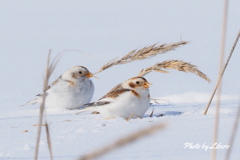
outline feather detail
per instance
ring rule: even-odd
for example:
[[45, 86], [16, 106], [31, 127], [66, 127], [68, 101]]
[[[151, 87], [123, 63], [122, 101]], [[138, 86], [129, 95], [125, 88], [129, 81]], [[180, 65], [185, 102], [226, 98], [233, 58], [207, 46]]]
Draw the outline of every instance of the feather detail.
[[121, 93], [123, 93], [127, 91], [131, 91], [128, 89], [126, 89], [122, 87], [122, 83], [119, 84], [113, 88], [105, 95], [101, 98], [98, 100], [101, 100], [105, 98], [114, 98], [118, 97]]

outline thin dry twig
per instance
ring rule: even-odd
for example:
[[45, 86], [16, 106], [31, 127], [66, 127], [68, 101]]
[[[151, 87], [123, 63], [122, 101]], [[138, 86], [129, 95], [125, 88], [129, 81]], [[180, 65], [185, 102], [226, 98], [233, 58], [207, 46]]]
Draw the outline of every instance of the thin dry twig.
[[225, 158], [225, 160], [229, 160], [230, 158], [230, 156], [234, 142], [235, 141], [236, 133], [237, 132], [240, 118], [240, 102], [238, 108], [238, 109], [236, 117], [232, 131], [232, 133], [230, 139], [229, 146], [230, 146], [228, 150], [227, 151]]
[[50, 159], [53, 160], [52, 146], [51, 141], [50, 133], [48, 124], [45, 118], [46, 129], [46, 133], [47, 137], [48, 147], [50, 154]]
[[134, 114], [131, 114], [127, 119], [126, 117], [126, 121], [132, 120], [130, 119], [132, 118]]
[[168, 73], [168, 71], [162, 69], [174, 69], [180, 71], [186, 72], [190, 72], [195, 74], [201, 78], [202, 78], [209, 82], [211, 81], [206, 75], [197, 68], [197, 66], [181, 60], [168, 60], [160, 63], [158, 63], [152, 66], [142, 70], [141, 69], [140, 73], [137, 75], [142, 77], [149, 73], [153, 71], [164, 73]]
[[45, 76], [43, 87], [44, 88], [43, 91], [43, 99], [40, 107], [39, 120], [37, 133], [37, 137], [36, 144], [34, 159], [37, 160], [38, 156], [39, 145], [41, 133], [42, 126], [43, 114], [45, 102], [47, 87], [48, 87], [49, 73], [50, 73], [49, 69], [50, 57], [51, 52], [50, 50], [48, 56], [47, 60], [47, 64]]
[[206, 115], [209, 108], [209, 106], [210, 106], [214, 96], [221, 81], [225, 71], [227, 67], [232, 55], [235, 48], [238, 42], [240, 35], [240, 31], [239, 31], [234, 43], [230, 52], [227, 60], [221, 73], [221, 75], [217, 82], [213, 92], [207, 105], [204, 111], [205, 116]]
[[152, 104], [157, 103], [155, 104], [159, 104], [161, 103], [157, 101], [164, 101], [169, 102], [169, 100], [167, 99], [155, 98], [151, 98], [151, 101], [155, 102], [150, 104]]
[[188, 42], [186, 41], [180, 41], [175, 43], [163, 44], [159, 45], [155, 44], [151, 45], [152, 46], [145, 47], [139, 50], [134, 50], [130, 52], [121, 58], [120, 59], [116, 58], [113, 59], [106, 64], [101, 67], [98, 71], [93, 74], [96, 74], [102, 72], [102, 71], [107, 69], [115, 65], [118, 65], [128, 63], [133, 61], [145, 59], [150, 58], [159, 54], [162, 54], [175, 49], [180, 46], [188, 44]]
[[[56, 66], [60, 59], [62, 55], [60, 54], [56, 56], [53, 60], [51, 64], [50, 65], [50, 60], [51, 50], [50, 50], [48, 55], [47, 62], [46, 71], [43, 86], [43, 91], [42, 102], [40, 106], [40, 110], [39, 117], [38, 126], [35, 150], [34, 159], [35, 160], [39, 159], [38, 158], [38, 156], [39, 144], [41, 135], [42, 125], [41, 126], [43, 119], [43, 114], [45, 110], [46, 90], [47, 92], [49, 79]], [[45, 120], [46, 127], [46, 131], [47, 137], [49, 150], [51, 158], [52, 160], [52, 152], [51, 145], [50, 134], [48, 126], [46, 119]]]
[[[218, 90], [216, 106], [215, 121], [214, 126], [213, 143], [213, 144], [217, 143], [218, 138], [219, 122], [219, 112], [220, 108], [221, 92], [221, 75], [223, 67], [224, 54], [225, 50], [226, 32], [227, 22], [228, 4], [228, 0], [225, 0], [223, 15], [222, 33], [221, 43], [219, 59], [219, 68], [218, 81], [220, 81], [219, 87]], [[211, 158], [212, 160], [216, 160], [217, 154], [217, 150], [215, 149], [213, 149], [211, 153]]]
[[154, 109], [153, 109], [150, 115], [150, 117], [152, 117], [154, 112]]
[[79, 158], [79, 160], [91, 160], [93, 159], [101, 156], [108, 153], [109, 152], [123, 146], [133, 142], [145, 136], [152, 134], [157, 131], [165, 128], [166, 126], [166, 124], [161, 123], [163, 124], [158, 124], [148, 127], [145, 128], [141, 130], [131, 134], [125, 137], [119, 139], [115, 142], [99, 149], [94, 151]]

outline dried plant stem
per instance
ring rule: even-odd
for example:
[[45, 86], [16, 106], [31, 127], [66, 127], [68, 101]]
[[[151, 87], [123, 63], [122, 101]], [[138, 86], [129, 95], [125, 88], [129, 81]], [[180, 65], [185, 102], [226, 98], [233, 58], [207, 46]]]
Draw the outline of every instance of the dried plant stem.
[[79, 158], [79, 160], [91, 160], [93, 159], [101, 156], [108, 153], [109, 152], [123, 146], [135, 141], [142, 137], [146, 136], [166, 127], [166, 124], [158, 124], [156, 125], [152, 125], [154, 126], [147, 127], [141, 130], [127, 136], [119, 139], [115, 142], [99, 149], [94, 151]]
[[46, 129], [46, 133], [47, 137], [48, 147], [50, 155], [50, 159], [53, 160], [52, 146], [51, 141], [50, 133], [48, 124], [45, 118], [45, 122], [46, 126], [45, 125]]
[[101, 67], [98, 71], [93, 74], [95, 74], [99, 73], [115, 65], [118, 65], [127, 63], [138, 60], [142, 60], [145, 59], [150, 58], [159, 54], [162, 54], [175, 49], [180, 46], [187, 44], [189, 43], [185, 41], [180, 41], [176, 43], [163, 44], [159, 45], [155, 44], [151, 45], [152, 46], [145, 47], [139, 50], [134, 50], [130, 52], [121, 58], [120, 59], [116, 58], [113, 59], [106, 64]]
[[[43, 113], [44, 115], [45, 108], [46, 92], [48, 88], [48, 84], [50, 76], [54, 70], [56, 66], [62, 55], [60, 54], [57, 55], [54, 59], [52, 63], [50, 65], [50, 60], [51, 50], [50, 50], [48, 55], [47, 62], [46, 71], [44, 79], [43, 87], [42, 102], [40, 106], [40, 110], [39, 117], [38, 126], [36, 142], [34, 158], [34, 160], [37, 160], [38, 158], [39, 145], [41, 134], [43, 118]], [[48, 143], [49, 152], [50, 152], [51, 159], [53, 159], [52, 157], [52, 153], [51, 142], [49, 128], [47, 122], [45, 117], [45, 119], [46, 131]], [[45, 115], [46, 117], [46, 112]]]
[[48, 55], [47, 61], [46, 72], [44, 80], [43, 89], [44, 87], [43, 92], [43, 97], [42, 102], [40, 108], [38, 127], [37, 134], [37, 138], [35, 148], [36, 146], [35, 151], [34, 160], [37, 160], [38, 159], [38, 155], [39, 145], [41, 133], [42, 126], [43, 116], [45, 101], [46, 97], [46, 93], [48, 85], [49, 75], [49, 66], [50, 58], [51, 50]]
[[235, 138], [239, 123], [240, 117], [240, 102], [238, 108], [238, 109], [236, 117], [232, 131], [232, 133], [230, 139], [229, 145], [230, 147], [227, 151], [225, 158], [225, 160], [229, 160], [233, 145]]
[[132, 120], [130, 119], [132, 118], [134, 114], [131, 114], [127, 119], [126, 117], [126, 121]]
[[154, 112], [154, 109], [153, 109], [150, 115], [150, 117], [152, 117]]
[[[220, 53], [219, 71], [219, 78], [218, 76], [219, 85], [217, 97], [216, 109], [215, 118], [214, 131], [213, 140], [213, 144], [217, 143], [218, 138], [219, 120], [220, 101], [221, 99], [221, 74], [223, 66], [224, 54], [225, 50], [226, 32], [227, 22], [228, 4], [228, 0], [225, 0], [224, 9], [223, 17], [222, 32], [221, 46]], [[212, 160], [216, 160], [217, 152], [217, 150], [215, 149], [213, 149], [211, 154], [211, 158]]]
[[207, 114], [207, 112], [210, 106], [214, 96], [221, 81], [225, 71], [231, 58], [231, 57], [236, 46], [240, 36], [240, 31], [239, 31], [234, 43], [231, 50], [227, 60], [221, 73], [221, 75], [217, 82], [213, 92], [207, 105], [204, 111], [204, 114]]
[[205, 74], [198, 69], [196, 65], [190, 64], [190, 63], [179, 60], [169, 60], [158, 63], [152, 66], [142, 70], [141, 69], [140, 73], [137, 75], [142, 77], [153, 71], [159, 72], [162, 73], [168, 73], [168, 71], [162, 69], [174, 69], [180, 71], [186, 72], [190, 72], [195, 74], [201, 78], [202, 78], [208, 81], [209, 82], [211, 81]]

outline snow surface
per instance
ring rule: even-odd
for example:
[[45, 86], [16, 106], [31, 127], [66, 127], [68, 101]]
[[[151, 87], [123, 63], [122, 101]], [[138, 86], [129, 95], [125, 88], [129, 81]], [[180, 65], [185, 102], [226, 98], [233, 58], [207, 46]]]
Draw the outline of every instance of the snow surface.
[[[169, 96], [168, 104], [160, 102], [160, 104], [151, 106], [145, 115], [143, 119], [133, 119], [129, 121], [119, 118], [107, 120], [98, 115], [93, 115], [86, 113], [75, 115], [76, 111], [55, 111], [53, 110], [47, 111], [47, 120], [50, 126], [54, 159], [75, 159], [86, 153], [98, 148], [106, 145], [124, 136], [155, 123], [168, 123], [167, 128], [152, 135], [141, 139], [125, 147], [110, 153], [99, 159], [139, 159], [143, 160], [150, 159], [164, 159], [168, 160], [183, 159], [189, 159], [193, 157], [196, 159], [209, 159], [211, 150], [197, 149], [185, 149], [185, 143], [189, 143], [203, 145], [212, 145], [212, 141], [215, 107], [210, 108], [208, 115], [203, 115], [202, 113], [206, 103], [201, 103], [192, 101], [192, 103], [186, 102], [176, 103]], [[3, 137], [0, 141], [1, 146], [0, 159], [32, 159], [34, 154], [37, 127], [33, 126], [38, 122], [38, 111], [37, 106], [33, 106], [19, 108], [13, 112], [11, 109], [5, 109], [5, 113], [1, 112], [1, 131], [0, 136]], [[226, 99], [221, 106], [219, 139], [218, 143], [225, 145], [229, 145], [229, 139], [235, 117], [238, 104], [238, 100]], [[40, 145], [39, 159], [49, 159], [49, 155], [45, 133], [43, 129]], [[233, 148], [232, 159], [238, 159], [240, 156], [239, 150], [240, 144], [236, 142]], [[222, 159], [225, 155], [227, 149], [218, 149], [218, 159]], [[196, 96], [204, 99], [205, 94], [201, 97], [198, 92]], [[187, 94], [178, 96], [187, 99]], [[152, 111], [154, 109], [153, 117], [149, 117]], [[235, 142], [240, 140], [239, 133]], [[165, 116], [158, 117], [161, 113]], [[29, 132], [22, 132], [27, 130]]]
[[[47, 111], [47, 119], [50, 124], [50, 129], [52, 140], [54, 159], [65, 160], [74, 159], [88, 152], [110, 143], [123, 136], [155, 123], [168, 123], [168, 127], [165, 129], [118, 150], [112, 152], [99, 159], [161, 159], [165, 160], [210, 159], [211, 150], [197, 149], [184, 149], [184, 144], [188, 142], [201, 145], [211, 145], [212, 141], [215, 107], [215, 103], [213, 103], [207, 116], [202, 114], [217, 80], [222, 18], [223, 1], [191, 1], [187, 0], [175, 1], [146, 0], [116, 1], [107, 0], [99, 1], [94, 0], [84, 1], [59, 1], [55, 0], [38, 2], [27, 0], [20, 1], [0, 1], [0, 73], [1, 78], [0, 103], [0, 159], [33, 159], [37, 127], [32, 125], [38, 124], [38, 105], [22, 107], [20, 105], [34, 98], [34, 96], [42, 91], [42, 84], [48, 50], [52, 49], [53, 56], [60, 52], [65, 52], [50, 80], [51, 82], [68, 69], [76, 65], [83, 65], [93, 72], [97, 71], [101, 66], [113, 58], [121, 56], [131, 51], [157, 42], [162, 43], [176, 42], [182, 40], [190, 41], [190, 43], [166, 54], [155, 57], [151, 59], [113, 67], [97, 75], [100, 79], [92, 79], [96, 87], [93, 101], [101, 97], [113, 87], [126, 79], [136, 76], [141, 69], [162, 61], [172, 59], [179, 59], [195, 64], [213, 81], [209, 84], [193, 74], [173, 71], [167, 74], [151, 73], [145, 77], [154, 84], [150, 87], [151, 98], [160, 98], [160, 104], [151, 106], [143, 119], [135, 119], [127, 122], [121, 118], [105, 120], [99, 115], [90, 115], [86, 113], [79, 115], [75, 115], [75, 111]], [[240, 45], [238, 45], [229, 64], [223, 80], [222, 99], [220, 114], [219, 143], [224, 145], [228, 144], [239, 101], [240, 89], [239, 81], [240, 77], [239, 64], [240, 54]], [[229, 16], [227, 30], [226, 53], [229, 53], [240, 27], [240, 1], [232, 0], [229, 4]], [[39, 159], [49, 159], [45, 133], [43, 132], [40, 144]], [[240, 158], [239, 143], [235, 143], [231, 157], [234, 160]], [[219, 149], [217, 159], [224, 159], [226, 149]], [[154, 107], [154, 117], [148, 117]], [[238, 129], [236, 142], [239, 142], [240, 138]], [[163, 117], [157, 116], [164, 113]]]

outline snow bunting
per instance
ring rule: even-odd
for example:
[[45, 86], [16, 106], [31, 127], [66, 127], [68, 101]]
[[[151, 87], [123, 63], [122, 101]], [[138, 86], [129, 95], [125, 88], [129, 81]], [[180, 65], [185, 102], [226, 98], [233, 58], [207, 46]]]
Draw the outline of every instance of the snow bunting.
[[107, 117], [116, 117], [114, 116], [128, 118], [132, 115], [132, 118], [142, 117], [150, 106], [150, 100], [149, 87], [150, 83], [148, 83], [146, 79], [142, 77], [134, 77], [120, 84], [115, 87], [108, 93], [96, 102], [85, 104], [86, 108], [82, 109], [79, 113], [86, 111], [91, 111], [95, 113], [99, 113], [102, 114]]
[[[89, 103], [93, 95], [94, 91], [94, 87], [93, 82], [89, 79], [94, 75], [88, 71], [88, 69], [82, 66], [75, 66], [64, 73], [56, 80], [49, 86], [48, 87], [46, 99], [46, 103], [45, 104], [47, 108], [64, 109], [77, 109], [81, 108], [84, 104]], [[42, 94], [37, 94], [38, 98], [35, 99], [26, 103], [26, 104], [30, 104], [41, 103], [42, 101]]]

